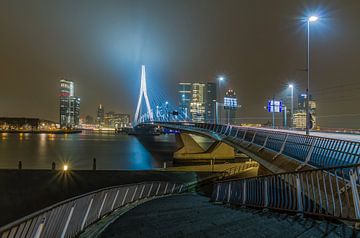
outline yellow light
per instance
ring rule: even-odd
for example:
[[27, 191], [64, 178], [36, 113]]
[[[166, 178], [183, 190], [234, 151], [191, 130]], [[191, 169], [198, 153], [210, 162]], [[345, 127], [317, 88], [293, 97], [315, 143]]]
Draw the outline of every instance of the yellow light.
[[68, 170], [68, 165], [66, 163], [63, 167], [63, 170], [66, 171]]

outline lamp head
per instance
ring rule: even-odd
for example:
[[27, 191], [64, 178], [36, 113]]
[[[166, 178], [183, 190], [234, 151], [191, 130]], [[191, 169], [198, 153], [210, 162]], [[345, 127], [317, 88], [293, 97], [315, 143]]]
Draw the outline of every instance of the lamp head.
[[310, 16], [308, 19], [309, 22], [314, 22], [318, 20], [318, 17], [313, 15], [314, 16]]

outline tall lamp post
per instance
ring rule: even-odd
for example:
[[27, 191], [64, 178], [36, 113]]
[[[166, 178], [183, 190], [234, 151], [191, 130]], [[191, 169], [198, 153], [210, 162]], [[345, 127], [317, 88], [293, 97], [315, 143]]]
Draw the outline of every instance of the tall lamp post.
[[219, 112], [218, 105], [220, 101], [221, 97], [220, 88], [221, 90], [221, 83], [225, 80], [224, 76], [219, 76], [217, 79], [217, 84], [218, 88], [217, 93], [217, 99], [215, 105], [216, 109], [215, 107], [216, 119], [216, 124], [219, 124]]
[[290, 84], [289, 87], [291, 91], [291, 108], [290, 106], [291, 114], [291, 118], [290, 116], [291, 120], [291, 126], [292, 128], [293, 120], [293, 116], [294, 110], [293, 112], [294, 104], [294, 85], [292, 84]]
[[309, 16], [307, 20], [307, 80], [306, 99], [306, 135], [309, 135], [310, 127], [310, 108], [309, 103], [310, 97], [309, 99], [310, 93], [309, 95], [310, 83], [310, 24], [317, 21], [319, 17], [315, 16]]

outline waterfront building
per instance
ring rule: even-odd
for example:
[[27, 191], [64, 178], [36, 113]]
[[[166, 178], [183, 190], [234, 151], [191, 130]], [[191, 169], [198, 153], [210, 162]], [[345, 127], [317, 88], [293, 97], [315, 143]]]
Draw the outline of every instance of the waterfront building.
[[204, 122], [205, 120], [205, 115], [206, 95], [206, 85], [203, 83], [193, 83], [192, 86], [192, 96], [190, 106], [190, 111], [192, 119], [195, 122]]
[[192, 95], [192, 83], [185, 82], [181, 82], [180, 84], [179, 82], [179, 88], [178, 92], [179, 98], [179, 105], [180, 113], [185, 116], [184, 117], [185, 120], [190, 120], [191, 118], [190, 110], [190, 106]]
[[206, 85], [206, 122], [210, 123], [214, 123], [216, 120], [216, 109], [217, 93], [216, 88], [217, 90], [217, 84], [212, 82], [207, 82]]
[[236, 94], [234, 90], [230, 89], [225, 93], [224, 102], [224, 108], [226, 115], [226, 123], [231, 124], [235, 124], [237, 107], [238, 107]]
[[[298, 101], [297, 108], [294, 113], [293, 120], [293, 127], [297, 128], [298, 129], [305, 129], [306, 127], [306, 105], [307, 95], [305, 94], [300, 94], [298, 98]], [[309, 99], [310, 97], [309, 104], [309, 109], [311, 117], [310, 124], [311, 122], [310, 128], [314, 128], [317, 126], [316, 109], [316, 102], [312, 97], [310, 94]]]
[[61, 79], [60, 82], [60, 127], [63, 128], [71, 128], [75, 127], [79, 125], [80, 109], [80, 98], [76, 96], [75, 97], [74, 88], [74, 82], [69, 80]]
[[96, 121], [98, 125], [103, 125], [104, 123], [104, 119], [105, 113], [104, 108], [101, 103], [98, 107], [97, 112], [97, 116]]
[[126, 128], [130, 127], [130, 115], [128, 114], [119, 113], [111, 112], [106, 112], [104, 118], [104, 123], [105, 127], [118, 129], [121, 128]]

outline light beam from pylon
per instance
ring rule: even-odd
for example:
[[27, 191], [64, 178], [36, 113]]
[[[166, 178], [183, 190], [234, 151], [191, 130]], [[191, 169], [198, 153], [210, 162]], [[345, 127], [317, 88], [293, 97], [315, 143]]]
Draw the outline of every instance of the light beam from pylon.
[[142, 99], [144, 97], [150, 121], [153, 121], [153, 114], [150, 105], [147, 93], [146, 80], [146, 76], [145, 65], [142, 65], [141, 78], [140, 94], [139, 97], [134, 120], [136, 123], [139, 122], [140, 111], [141, 107]]

